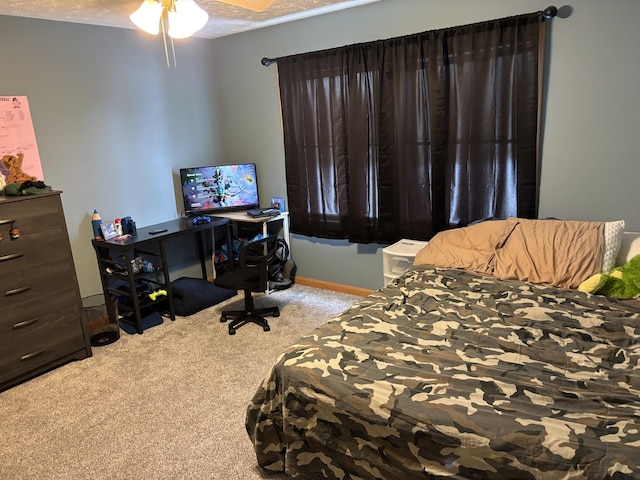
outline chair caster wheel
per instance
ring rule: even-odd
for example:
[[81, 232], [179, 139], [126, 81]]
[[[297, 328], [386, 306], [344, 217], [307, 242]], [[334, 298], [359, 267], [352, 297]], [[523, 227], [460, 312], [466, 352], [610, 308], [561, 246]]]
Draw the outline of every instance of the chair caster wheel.
[[280, 316], [280, 312], [275, 312], [273, 315], [273, 317], [278, 317]]
[[229, 335], [235, 335], [236, 333], [235, 329], [231, 329], [230, 327], [228, 334], [229, 332]]
[[223, 323], [227, 321], [227, 319], [224, 315], [220, 317], [220, 322]]
[[267, 332], [271, 330], [270, 329], [269, 325], [264, 325], [263, 327], [263, 331]]

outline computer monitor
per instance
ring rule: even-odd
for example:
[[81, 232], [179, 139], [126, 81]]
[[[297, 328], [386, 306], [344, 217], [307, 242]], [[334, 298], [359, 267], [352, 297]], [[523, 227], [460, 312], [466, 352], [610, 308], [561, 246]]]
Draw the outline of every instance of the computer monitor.
[[184, 168], [180, 168], [181, 187], [185, 214], [192, 216], [206, 214], [215, 214], [216, 212], [255, 208], [259, 208], [259, 199], [256, 166], [253, 162], [244, 164], [224, 165]]

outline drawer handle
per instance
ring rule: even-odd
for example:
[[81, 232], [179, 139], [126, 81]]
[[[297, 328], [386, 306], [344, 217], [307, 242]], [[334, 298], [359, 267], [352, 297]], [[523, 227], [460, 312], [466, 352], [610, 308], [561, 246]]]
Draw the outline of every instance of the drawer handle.
[[0, 262], [8, 261], [11, 260], [22, 257], [24, 255], [22, 254], [10, 254], [8, 255], [0, 256]]
[[13, 329], [17, 329], [24, 328], [33, 324], [37, 323], [39, 320], [38, 318], [34, 318], [29, 320], [19, 322], [13, 325]]
[[36, 357], [44, 353], [45, 351], [46, 350], [42, 350], [34, 352], [21, 356], [21, 361], [27, 361]]
[[0, 219], [0, 225], [11, 224], [15, 222], [15, 219]]
[[19, 288], [18, 288], [6, 291], [4, 295], [6, 296], [10, 296], [25, 292], [31, 289], [31, 287], [21, 287]]

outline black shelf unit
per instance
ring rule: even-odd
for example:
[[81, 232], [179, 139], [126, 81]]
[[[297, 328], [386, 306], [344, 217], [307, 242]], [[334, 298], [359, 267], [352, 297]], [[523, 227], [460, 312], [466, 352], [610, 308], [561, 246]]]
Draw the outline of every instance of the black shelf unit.
[[[94, 246], [100, 271], [107, 312], [111, 323], [125, 322], [133, 326], [139, 334], [143, 332], [143, 311], [150, 306], [162, 314], [168, 314], [171, 320], [176, 320], [169, 288], [170, 283], [163, 241], [155, 243], [160, 250], [156, 252], [137, 248], [121, 249], [114, 249], [113, 245], [105, 244], [99, 245], [94, 242]], [[138, 256], [148, 261], [153, 258], [154, 272], [136, 271], [133, 263]], [[150, 298], [148, 294], [163, 289], [167, 294]], [[150, 291], [139, 292], [141, 284], [147, 284], [153, 287]], [[118, 255], [117, 259], [112, 258], [114, 254]]]

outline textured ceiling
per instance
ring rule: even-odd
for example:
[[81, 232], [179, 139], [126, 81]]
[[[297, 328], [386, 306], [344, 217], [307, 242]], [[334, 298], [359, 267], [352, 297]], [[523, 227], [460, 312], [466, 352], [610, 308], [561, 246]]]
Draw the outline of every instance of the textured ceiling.
[[[205, 38], [214, 38], [273, 25], [311, 16], [374, 2], [380, 0], [276, 0], [269, 8], [262, 12], [257, 12], [230, 5], [218, 0], [195, 0], [209, 15], [209, 23], [194, 36]], [[88, 24], [135, 29], [128, 16], [139, 7], [143, 0], [0, 0], [0, 15], [16, 16]]]

